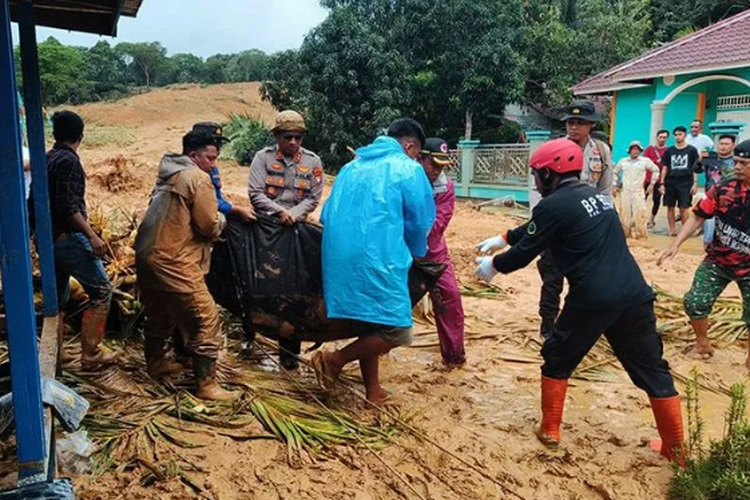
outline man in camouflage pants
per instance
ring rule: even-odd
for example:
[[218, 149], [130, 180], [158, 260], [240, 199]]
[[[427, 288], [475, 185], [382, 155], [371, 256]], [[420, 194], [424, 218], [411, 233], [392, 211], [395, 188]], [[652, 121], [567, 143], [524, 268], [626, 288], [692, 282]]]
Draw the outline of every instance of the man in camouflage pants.
[[[713, 356], [714, 349], [708, 338], [709, 316], [716, 300], [730, 282], [734, 281], [739, 286], [743, 300], [743, 321], [750, 325], [750, 219], [747, 215], [747, 208], [750, 204], [750, 139], [739, 144], [734, 151], [735, 162], [733, 179], [724, 179], [713, 185], [706, 195], [693, 209], [693, 217], [684, 224], [673, 245], [660, 256], [659, 263], [678, 254], [680, 245], [702, 227], [705, 221], [714, 217], [716, 221], [716, 231], [713, 244], [708, 248], [706, 257], [696, 271], [691, 289], [684, 297], [684, 306], [696, 335], [697, 345], [692, 349], [693, 354], [704, 358]], [[750, 370], [750, 352], [745, 366]]]

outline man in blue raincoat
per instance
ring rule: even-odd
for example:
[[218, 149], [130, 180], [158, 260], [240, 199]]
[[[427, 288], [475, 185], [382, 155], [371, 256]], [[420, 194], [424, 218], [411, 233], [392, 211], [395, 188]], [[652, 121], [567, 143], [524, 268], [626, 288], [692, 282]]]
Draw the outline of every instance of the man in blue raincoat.
[[359, 339], [340, 350], [332, 352], [318, 351], [312, 359], [320, 384], [329, 389], [335, 382], [344, 366], [355, 360], [359, 361], [368, 400], [374, 403], [382, 402], [388, 394], [379, 384], [379, 357], [398, 346], [410, 345], [412, 338], [412, 313], [407, 281], [413, 258], [423, 258], [427, 252], [427, 239], [435, 218], [435, 207], [431, 185], [422, 167], [415, 161], [425, 141], [425, 134], [420, 124], [412, 119], [401, 119], [391, 123], [386, 136], [379, 137], [370, 145], [357, 150], [357, 158], [345, 166], [338, 175], [321, 217], [324, 226], [322, 256], [324, 294], [328, 318], [354, 320], [359, 328]]

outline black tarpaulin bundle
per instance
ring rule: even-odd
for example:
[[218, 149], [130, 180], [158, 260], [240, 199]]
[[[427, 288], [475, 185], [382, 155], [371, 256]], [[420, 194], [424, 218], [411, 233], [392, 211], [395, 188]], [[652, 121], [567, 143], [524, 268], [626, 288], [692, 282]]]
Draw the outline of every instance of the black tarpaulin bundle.
[[[321, 260], [322, 228], [314, 224], [298, 223], [293, 226], [284, 226], [275, 218], [260, 216], [257, 222], [246, 224], [230, 219], [221, 241], [216, 243], [212, 252], [211, 269], [207, 277], [208, 286], [217, 303], [235, 315], [244, 318], [245, 326], [272, 338], [285, 337], [318, 342], [356, 336], [358, 332], [347, 330], [347, 321], [326, 319], [323, 301]], [[409, 275], [409, 288], [413, 306], [435, 285], [444, 270], [444, 265], [426, 261], [415, 261]]]

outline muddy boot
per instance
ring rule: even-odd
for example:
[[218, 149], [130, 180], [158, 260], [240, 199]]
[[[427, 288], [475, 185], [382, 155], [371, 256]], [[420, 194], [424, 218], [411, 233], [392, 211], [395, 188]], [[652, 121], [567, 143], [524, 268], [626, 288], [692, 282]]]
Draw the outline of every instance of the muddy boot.
[[103, 307], [99, 306], [86, 309], [83, 314], [81, 333], [82, 352], [81, 359], [81, 366], [84, 371], [89, 371], [94, 370], [103, 365], [114, 364], [117, 358], [116, 354], [101, 344], [105, 333], [108, 311], [108, 307]]
[[540, 441], [546, 446], [554, 448], [558, 446], [561, 440], [560, 431], [566, 394], [568, 383], [568, 379], [554, 379], [542, 376], [542, 396], [541, 400], [542, 410], [542, 420], [540, 426], [535, 429], [535, 433]]
[[204, 356], [195, 355], [193, 358], [193, 369], [196, 382], [196, 396], [201, 399], [216, 401], [228, 401], [237, 398], [239, 393], [225, 390], [218, 384], [215, 377], [216, 373], [216, 365], [215, 360]]
[[680, 396], [675, 396], [668, 398], [651, 398], [650, 400], [658, 431], [661, 439], [652, 441], [650, 446], [656, 451], [669, 460], [678, 464], [684, 468], [685, 463], [684, 432], [681, 411]]
[[299, 366], [298, 356], [301, 350], [301, 343], [299, 340], [287, 339], [279, 339], [279, 356], [282, 367], [287, 370], [297, 370]]
[[164, 343], [157, 339], [152, 339], [146, 338], [144, 345], [144, 351], [148, 376], [155, 380], [158, 380], [166, 376], [183, 372], [185, 368], [182, 364], [169, 360], [166, 356], [166, 352], [164, 348]]

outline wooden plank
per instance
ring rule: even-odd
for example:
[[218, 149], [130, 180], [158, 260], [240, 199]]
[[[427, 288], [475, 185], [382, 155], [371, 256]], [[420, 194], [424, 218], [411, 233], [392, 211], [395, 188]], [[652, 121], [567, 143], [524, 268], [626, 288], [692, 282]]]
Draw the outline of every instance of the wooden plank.
[[[41, 374], [43, 378], [54, 379], [57, 371], [59, 340], [58, 327], [62, 318], [59, 316], [44, 317], [39, 352], [39, 358]], [[56, 476], [56, 471], [49, 472], [53, 433], [54, 432], [53, 419], [54, 419], [51, 408], [47, 407], [44, 411], [45, 453], [44, 470], [38, 474], [19, 480], [19, 486], [46, 481]]]

